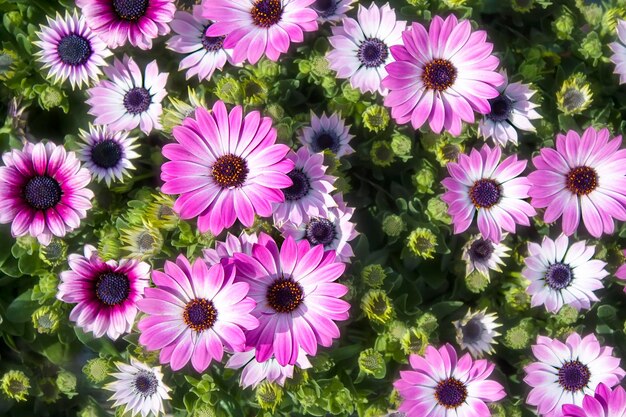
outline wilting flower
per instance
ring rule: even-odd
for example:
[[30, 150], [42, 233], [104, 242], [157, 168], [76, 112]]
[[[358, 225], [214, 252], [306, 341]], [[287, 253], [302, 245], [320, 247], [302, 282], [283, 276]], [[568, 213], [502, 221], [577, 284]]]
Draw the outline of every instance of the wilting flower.
[[507, 252], [511, 249], [501, 243], [495, 243], [488, 239], [479, 236], [475, 236], [469, 240], [463, 248], [462, 258], [466, 263], [466, 277], [476, 270], [485, 276], [489, 276], [489, 270], [501, 272], [500, 265], [505, 265], [505, 262], [501, 259], [510, 256]]
[[612, 62], [616, 65], [614, 73], [619, 74], [620, 78], [620, 84], [626, 83], [626, 22], [620, 18], [617, 22], [617, 29], [618, 41], [610, 43], [609, 46], [613, 52], [613, 55], [610, 57]]
[[312, 366], [307, 357], [305, 352], [300, 347], [295, 365], [280, 365], [274, 357], [260, 363], [255, 356], [255, 348], [244, 352], [237, 352], [232, 355], [225, 366], [226, 368], [237, 369], [243, 368], [239, 381], [239, 385], [243, 388], [251, 387], [256, 388], [261, 382], [265, 380], [276, 383], [283, 387], [285, 380], [293, 378], [294, 368], [297, 367], [302, 369], [306, 369]]
[[613, 390], [602, 382], [596, 387], [594, 395], [586, 394], [581, 404], [582, 405], [564, 404], [562, 408], [563, 413], [563, 417], [622, 417], [626, 416], [626, 392], [621, 386], [617, 386]]
[[461, 349], [467, 349], [474, 358], [482, 358], [485, 354], [494, 353], [493, 345], [497, 343], [494, 338], [501, 334], [494, 330], [502, 325], [496, 322], [498, 316], [494, 313], [486, 313], [486, 308], [485, 310], [473, 312], [469, 309], [463, 319], [453, 322], [456, 330], [456, 339]]
[[526, 374], [524, 382], [533, 388], [527, 398], [527, 403], [537, 407], [537, 412], [546, 417], [557, 417], [562, 415], [561, 411], [564, 404], [582, 405], [585, 395], [592, 395], [600, 382], [611, 388], [619, 383], [625, 374], [624, 370], [619, 367], [620, 359], [612, 356], [613, 349], [609, 347], [602, 347], [594, 335], [590, 334], [581, 339], [580, 334], [572, 333], [567, 339], [565, 344], [557, 340], [541, 336], [537, 337], [537, 344], [532, 346], [533, 353], [538, 361], [524, 367]]
[[591, 85], [587, 82], [584, 74], [580, 73], [575, 73], [565, 80], [560, 89], [556, 95], [557, 105], [558, 109], [566, 115], [580, 114], [590, 106], [592, 102], [593, 94], [591, 90]]
[[324, 112], [320, 118], [311, 111], [311, 125], [304, 127], [298, 137], [301, 143], [308, 148], [311, 153], [316, 153], [328, 150], [335, 154], [337, 158], [354, 153], [354, 149], [349, 144], [350, 140], [355, 137], [349, 133], [350, 125], [346, 125], [344, 120], [337, 112], [327, 117]]
[[334, 23], [340, 22], [346, 15], [348, 11], [352, 9], [352, 4], [356, 0], [315, 0], [311, 6], [319, 15], [318, 22], [321, 23], [329, 22]]

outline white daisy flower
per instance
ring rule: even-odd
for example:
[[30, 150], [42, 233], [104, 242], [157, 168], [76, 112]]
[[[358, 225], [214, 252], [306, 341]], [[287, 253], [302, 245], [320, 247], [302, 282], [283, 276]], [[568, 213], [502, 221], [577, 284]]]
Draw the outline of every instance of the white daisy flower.
[[311, 7], [319, 13], [318, 22], [323, 23], [327, 22], [336, 23], [342, 20], [342, 18], [346, 16], [347, 12], [352, 9], [352, 5], [356, 0], [315, 0]]
[[614, 52], [610, 59], [616, 65], [614, 73], [620, 75], [620, 84], [626, 83], [626, 21], [618, 19], [616, 29], [618, 37], [618, 41], [609, 44], [610, 49]]
[[504, 265], [502, 258], [511, 256], [507, 252], [511, 249], [501, 243], [495, 243], [488, 239], [484, 239], [479, 235], [472, 237], [466, 244], [463, 249], [462, 258], [466, 263], [466, 277], [476, 270], [483, 274], [484, 276], [489, 277], [489, 270], [501, 272], [500, 265]]
[[301, 143], [308, 148], [311, 153], [317, 153], [328, 149], [335, 154], [337, 158], [354, 153], [354, 149], [349, 144], [350, 140], [355, 136], [349, 133], [350, 125], [346, 125], [344, 120], [337, 112], [327, 117], [324, 112], [320, 118], [311, 111], [311, 122], [310, 126], [304, 127], [298, 137]]
[[486, 354], [494, 352], [492, 345], [497, 343], [494, 338], [501, 334], [494, 330], [502, 325], [496, 322], [498, 316], [494, 313], [486, 314], [486, 309], [472, 313], [470, 308], [463, 319], [453, 322], [456, 330], [456, 338], [457, 342], [462, 349], [467, 349], [474, 358], [481, 358]]
[[235, 352], [224, 367], [232, 369], [238, 369], [243, 368], [239, 381], [239, 385], [243, 388], [251, 387], [254, 388], [265, 380], [276, 383], [283, 387], [286, 380], [293, 378], [294, 368], [306, 369], [312, 366], [308, 359], [304, 350], [299, 348], [297, 360], [295, 365], [289, 365], [281, 366], [273, 356], [267, 360], [262, 362], [258, 362], [255, 356], [257, 351], [254, 348], [245, 352]]

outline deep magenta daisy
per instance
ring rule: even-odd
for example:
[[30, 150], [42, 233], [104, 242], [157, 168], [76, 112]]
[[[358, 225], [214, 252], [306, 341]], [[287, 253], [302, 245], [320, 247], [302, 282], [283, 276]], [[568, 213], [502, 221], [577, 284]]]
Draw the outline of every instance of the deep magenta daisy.
[[484, 114], [490, 113], [491, 109], [489, 100], [498, 97], [499, 93], [496, 88], [504, 82], [504, 77], [495, 70], [500, 60], [491, 54], [493, 47], [491, 43], [486, 42], [487, 33], [483, 30], [472, 32], [470, 21], [464, 20], [459, 22], [455, 16], [451, 15], [444, 20], [438, 16], [434, 16], [428, 32], [420, 23], [413, 23], [411, 28], [402, 33], [404, 44], [391, 47], [391, 53], [396, 60], [385, 67], [389, 75], [382, 81], [382, 86], [391, 90], [383, 102], [392, 109], [391, 113], [398, 123], [403, 124], [411, 121], [413, 128], [418, 129], [428, 120], [431, 129], [438, 133], [445, 129], [455, 136], [460, 134], [462, 127], [462, 121], [473, 123], [475, 119], [474, 111]]
[[296, 243], [292, 237], [287, 237], [280, 250], [274, 240], [266, 237], [263, 244], [253, 244], [252, 255], [236, 253], [234, 257], [238, 278], [250, 285], [250, 296], [258, 303], [253, 313], [260, 321], [259, 327], [247, 333], [247, 345], [256, 347], [256, 360], [262, 363], [274, 355], [279, 365], [296, 364], [301, 347], [309, 355], [316, 356], [318, 343], [326, 347], [331, 345], [333, 339], [339, 337], [340, 333], [335, 321], [347, 320], [350, 304], [340, 299], [349, 290], [346, 286], [334, 282], [344, 273], [345, 265], [335, 261], [335, 251], [325, 251], [322, 245], [311, 247], [306, 240]]
[[287, 52], [291, 42], [303, 42], [303, 33], [318, 30], [317, 12], [310, 7], [316, 0], [202, 0], [203, 17], [216, 22], [208, 28], [206, 35], [216, 37], [225, 35], [224, 48], [234, 48], [233, 57], [235, 62], [241, 62], [247, 58], [250, 63], [255, 64], [264, 53], [270, 60], [277, 61], [281, 54]]
[[541, 149], [540, 154], [532, 159], [537, 170], [528, 175], [528, 179], [532, 185], [529, 191], [532, 205], [537, 208], [546, 208], [543, 221], [547, 223], [552, 223], [562, 216], [562, 229], [567, 236], [572, 235], [578, 228], [581, 216], [586, 229], [593, 237], [600, 237], [603, 233], [611, 234], [615, 231], [614, 219], [626, 221], [626, 149], [620, 149], [622, 142], [621, 135], [609, 140], [609, 131], [605, 128], [598, 131], [589, 126], [581, 137], [577, 132], [570, 130], [566, 135], [558, 134], [556, 138], [556, 149], [548, 148]]
[[476, 211], [478, 228], [483, 237], [497, 243], [502, 239], [502, 229], [515, 234], [516, 224], [530, 226], [529, 218], [537, 214], [532, 206], [523, 199], [528, 197], [530, 183], [526, 177], [519, 177], [526, 167], [526, 160], [518, 161], [516, 155], [511, 155], [500, 163], [501, 149], [497, 146], [493, 149], [484, 144], [480, 152], [473, 148], [469, 156], [463, 154], [459, 155], [458, 163], [450, 162], [447, 166], [450, 176], [441, 181], [448, 191], [441, 197], [448, 205], [448, 213], [453, 217], [455, 235], [468, 229], [473, 221]]
[[11, 232], [14, 237], [29, 235], [37, 238], [42, 245], [49, 245], [53, 235], [61, 237], [80, 226], [80, 220], [86, 217], [88, 211], [92, 206], [91, 200], [94, 196], [93, 192], [86, 188], [92, 178], [89, 171], [81, 166], [74, 152], [66, 152], [65, 147], [49, 142], [36, 144], [26, 143], [21, 151], [16, 149], [3, 154], [4, 167], [0, 167], [0, 223], [12, 223]]
[[105, 335], [114, 340], [126, 333], [130, 332], [137, 314], [137, 302], [142, 298], [144, 291], [149, 285], [149, 277], [150, 265], [136, 260], [123, 259], [119, 263], [111, 260], [106, 262], [99, 257], [95, 248], [87, 244], [84, 249], [84, 256], [77, 254], [71, 254], [68, 259], [71, 270], [62, 272], [60, 276], [61, 281], [57, 295], [58, 299], [67, 303], [77, 303], [68, 317], [87, 332], [92, 332], [96, 338]]
[[620, 385], [612, 389], [603, 383], [599, 383], [594, 394], [586, 394], [581, 405], [564, 404], [562, 408], [563, 417], [626, 417], [626, 391]]
[[400, 379], [393, 383], [402, 398], [402, 403], [397, 411], [404, 412], [408, 416], [431, 417], [457, 416], [478, 417], [490, 417], [491, 413], [486, 403], [497, 401], [506, 396], [503, 386], [498, 382], [487, 379], [494, 370], [494, 365], [486, 360], [473, 360], [468, 352], [457, 360], [457, 354], [455, 350], [449, 343], [438, 349], [427, 345], [424, 357], [413, 354], [408, 358], [413, 371], [400, 371]]
[[91, 29], [103, 40], [107, 43], [110, 48], [114, 48], [125, 45], [128, 40], [132, 45], [145, 50], [152, 48], [152, 40], [158, 36], [167, 34], [170, 30], [168, 24], [173, 18], [176, 8], [173, 0], [76, 0], [76, 5], [81, 8], [82, 13]]
[[145, 298], [138, 302], [139, 309], [149, 315], [139, 320], [138, 327], [141, 332], [139, 342], [149, 350], [160, 350], [160, 363], [169, 363], [174, 371], [181, 369], [191, 360], [193, 368], [199, 372], [205, 371], [213, 360], [222, 361], [225, 346], [231, 351], [244, 351], [246, 339], [243, 331], [255, 328], [260, 322], [249, 313], [255, 308], [255, 301], [248, 296], [249, 284], [242, 282], [235, 282], [235, 269], [233, 265], [214, 264], [209, 268], [202, 258], [196, 259], [192, 266], [184, 256], [180, 255], [175, 262], [165, 261], [165, 273], [153, 270], [152, 279], [157, 288], [146, 288]]
[[272, 215], [272, 203], [285, 201], [281, 189], [291, 186], [292, 182], [286, 174], [292, 170], [294, 163], [285, 157], [290, 148], [281, 144], [276, 144], [276, 131], [272, 126], [272, 120], [266, 116], [262, 118], [257, 110], [243, 116], [242, 106], [235, 106], [229, 114], [222, 101], [216, 101], [211, 112], [203, 108], [196, 108], [195, 118], [189, 117], [184, 120], [182, 125], [173, 128], [173, 135], [178, 143], [168, 144], [163, 147], [163, 155], [171, 161], [162, 165], [161, 179], [165, 181], [161, 191], [168, 194], [182, 194], [175, 202], [174, 209], [184, 220], [198, 216], [198, 227], [201, 232], [211, 231], [215, 236], [239, 219], [247, 228], [253, 224], [255, 214], [266, 217]]

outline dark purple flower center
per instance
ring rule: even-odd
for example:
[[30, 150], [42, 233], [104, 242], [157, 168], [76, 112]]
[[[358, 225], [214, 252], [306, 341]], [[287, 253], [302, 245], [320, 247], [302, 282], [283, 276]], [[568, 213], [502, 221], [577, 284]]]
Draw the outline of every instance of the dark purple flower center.
[[501, 195], [501, 188], [493, 179], [482, 179], [475, 182], [475, 184], [470, 188], [469, 195], [472, 202], [476, 208], [490, 208], [499, 202]]
[[43, 176], [36, 176], [30, 179], [23, 188], [22, 191], [23, 197], [31, 207], [37, 210], [45, 210], [54, 207], [60, 202], [63, 192], [58, 181], [49, 176], [45, 175]]
[[513, 104], [511, 100], [503, 94], [489, 101], [491, 106], [491, 112], [486, 116], [490, 119], [496, 122], [501, 122], [507, 120], [510, 116], [512, 112], [513, 108]]
[[111, 139], [107, 139], [99, 142], [94, 145], [91, 150], [91, 159], [93, 163], [99, 167], [104, 169], [116, 167], [122, 158], [122, 153], [123, 151], [121, 145], [117, 142]]
[[211, 25], [212, 24], [208, 24], [204, 30], [201, 39], [202, 44], [205, 49], [210, 52], [214, 52], [218, 51], [222, 49], [224, 40], [227, 36], [216, 36], [218, 37], [206, 36], [206, 32]]
[[339, 150], [340, 143], [338, 138], [328, 132], [322, 132], [312, 139], [311, 145], [314, 152], [321, 152], [327, 149], [336, 154]]
[[567, 175], [566, 180], [566, 186], [571, 192], [580, 196], [589, 194], [598, 187], [598, 177], [596, 172], [593, 168], [585, 166], [581, 166], [572, 169]]
[[284, 277], [275, 280], [267, 289], [266, 298], [269, 305], [271, 307], [278, 313], [290, 313], [300, 306], [304, 299], [304, 291], [301, 285], [290, 278], [284, 278]]
[[158, 385], [158, 381], [154, 373], [144, 370], [140, 370], [135, 377], [134, 383], [134, 387], [139, 394], [144, 397], [149, 397], [157, 392]]
[[70, 34], [63, 37], [59, 42], [57, 46], [57, 52], [60, 60], [65, 64], [73, 66], [81, 65], [87, 62], [92, 53], [90, 42], [85, 38], [76, 34]]
[[232, 154], [228, 154], [219, 157], [212, 166], [212, 177], [217, 184], [223, 188], [239, 187], [243, 185], [249, 172], [246, 161], [240, 157]]
[[545, 275], [545, 280], [547, 285], [554, 290], [561, 290], [569, 286], [573, 279], [573, 274], [572, 270], [568, 265], [561, 263], [554, 263], [547, 268]]
[[201, 332], [211, 328], [216, 322], [218, 313], [211, 301], [201, 298], [197, 298], [188, 302], [183, 312], [183, 320], [188, 327], [197, 332]]
[[476, 318], [472, 318], [462, 327], [463, 341], [465, 343], [473, 343], [481, 340], [484, 329], [484, 327], [480, 319]]
[[138, 21], [141, 17], [145, 15], [149, 4], [149, 0], [113, 0], [112, 4], [114, 11], [119, 18], [123, 20], [132, 21]]
[[439, 91], [443, 91], [453, 85], [457, 76], [457, 70], [450, 61], [443, 59], [436, 59], [426, 64], [423, 70], [422, 79], [426, 88]]
[[330, 16], [336, 12], [337, 6], [337, 0], [317, 0], [313, 3], [312, 7], [317, 11], [320, 16], [324, 18]]
[[97, 280], [95, 289], [96, 297], [104, 304], [110, 306], [118, 305], [124, 302], [128, 297], [130, 293], [130, 282], [128, 277], [126, 274], [115, 272], [107, 272], [100, 275]]
[[290, 172], [286, 175], [292, 180], [292, 185], [282, 190], [284, 194], [286, 200], [290, 201], [294, 201], [299, 200], [306, 196], [309, 192], [311, 188], [310, 181], [309, 177], [300, 169], [295, 169]]
[[311, 245], [322, 245], [326, 246], [331, 244], [337, 236], [335, 225], [330, 220], [323, 218], [313, 218], [307, 225], [305, 230], [306, 238]]
[[374, 38], [370, 38], [365, 40], [361, 43], [357, 52], [357, 57], [364, 66], [370, 68], [378, 67], [384, 64], [389, 54], [388, 46], [381, 40]]
[[558, 379], [559, 383], [564, 390], [574, 392], [579, 391], [586, 387], [589, 382], [591, 375], [589, 368], [577, 360], [573, 360], [564, 363], [558, 372]]
[[494, 246], [492, 242], [487, 239], [479, 238], [472, 243], [468, 251], [470, 259], [474, 262], [484, 262], [489, 260], [494, 251]]
[[464, 403], [467, 397], [467, 387], [460, 381], [452, 377], [447, 379], [446, 379], [439, 382], [435, 390], [435, 397], [439, 405], [447, 409], [455, 409]]
[[148, 90], [142, 87], [135, 87], [126, 92], [123, 101], [123, 103], [128, 112], [134, 115], [143, 113], [143, 112], [147, 111], [151, 103], [151, 96]]
[[268, 28], [278, 23], [281, 19], [283, 13], [282, 0], [257, 0], [253, 6], [251, 12], [252, 19], [254, 24], [259, 27]]

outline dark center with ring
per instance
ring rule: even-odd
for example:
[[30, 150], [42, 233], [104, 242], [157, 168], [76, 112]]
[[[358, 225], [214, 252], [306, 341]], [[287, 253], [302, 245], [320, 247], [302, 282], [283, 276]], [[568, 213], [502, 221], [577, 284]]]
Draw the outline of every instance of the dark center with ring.
[[183, 311], [183, 320], [188, 327], [197, 332], [201, 332], [211, 328], [216, 322], [218, 312], [211, 301], [201, 298], [197, 298], [188, 302]]
[[336, 239], [337, 234], [335, 225], [329, 220], [324, 218], [313, 218], [307, 225], [305, 231], [306, 238], [311, 245], [320, 245], [328, 246]]
[[101, 168], [112, 168], [117, 166], [122, 157], [122, 148], [118, 142], [110, 139], [106, 139], [99, 142], [94, 145], [91, 150], [91, 159], [94, 164]]
[[579, 196], [589, 194], [598, 187], [598, 177], [596, 172], [593, 168], [585, 166], [581, 166], [572, 169], [567, 175], [566, 180], [566, 187], [573, 193]]
[[490, 208], [499, 202], [501, 195], [501, 188], [493, 179], [480, 179], [470, 188], [469, 195], [472, 202], [476, 208]]
[[283, 277], [275, 280], [267, 289], [266, 298], [269, 305], [278, 313], [289, 313], [295, 310], [304, 301], [304, 291], [301, 285], [296, 282], [292, 279]]
[[558, 381], [563, 389], [572, 392], [576, 392], [581, 390], [586, 387], [589, 382], [591, 375], [591, 373], [588, 367], [577, 360], [573, 360], [564, 363], [558, 372]]
[[232, 154], [228, 154], [219, 157], [212, 166], [211, 175], [216, 183], [223, 188], [241, 187], [244, 184], [249, 172], [246, 161], [240, 157]]
[[134, 22], [139, 20], [146, 12], [149, 4], [149, 0], [113, 0], [112, 5], [113, 9], [116, 14], [120, 19]]
[[453, 85], [457, 76], [457, 70], [450, 61], [443, 59], [435, 59], [424, 66], [422, 77], [423, 82], [426, 88], [442, 92]]
[[251, 12], [252, 20], [255, 25], [264, 28], [268, 28], [278, 23], [281, 19], [283, 13], [282, 0], [258, 0], [253, 6]]
[[389, 54], [389, 50], [386, 44], [381, 40], [374, 38], [370, 38], [365, 40], [361, 43], [357, 52], [357, 56], [360, 61], [365, 67], [372, 68], [378, 67], [385, 63]]
[[97, 280], [95, 289], [96, 297], [104, 304], [110, 306], [118, 305], [124, 302], [128, 297], [130, 293], [130, 282], [128, 276], [125, 274], [117, 272], [107, 272], [100, 275]]
[[457, 408], [463, 404], [468, 396], [467, 387], [460, 381], [451, 377], [450, 378], [440, 381], [436, 387], [435, 392], [435, 398], [439, 405], [447, 409], [453, 409]]
[[63, 37], [58, 43], [57, 48], [58, 55], [61, 61], [65, 64], [73, 66], [81, 65], [87, 62], [92, 53], [90, 42], [85, 38], [76, 34], [70, 34]]
[[123, 101], [123, 103], [128, 112], [134, 115], [143, 113], [148, 109], [151, 103], [151, 98], [150, 94], [148, 90], [142, 87], [135, 87], [126, 92]]
[[23, 188], [22, 192], [25, 200], [31, 207], [37, 210], [45, 210], [54, 207], [60, 202], [63, 192], [58, 181], [51, 177], [46, 175], [42, 176], [36, 176], [30, 179]]
[[308, 194], [311, 188], [309, 177], [300, 169], [295, 169], [290, 172], [286, 175], [292, 180], [292, 185], [282, 190], [284, 194], [286, 200], [290, 201], [294, 201], [299, 200], [304, 197]]

